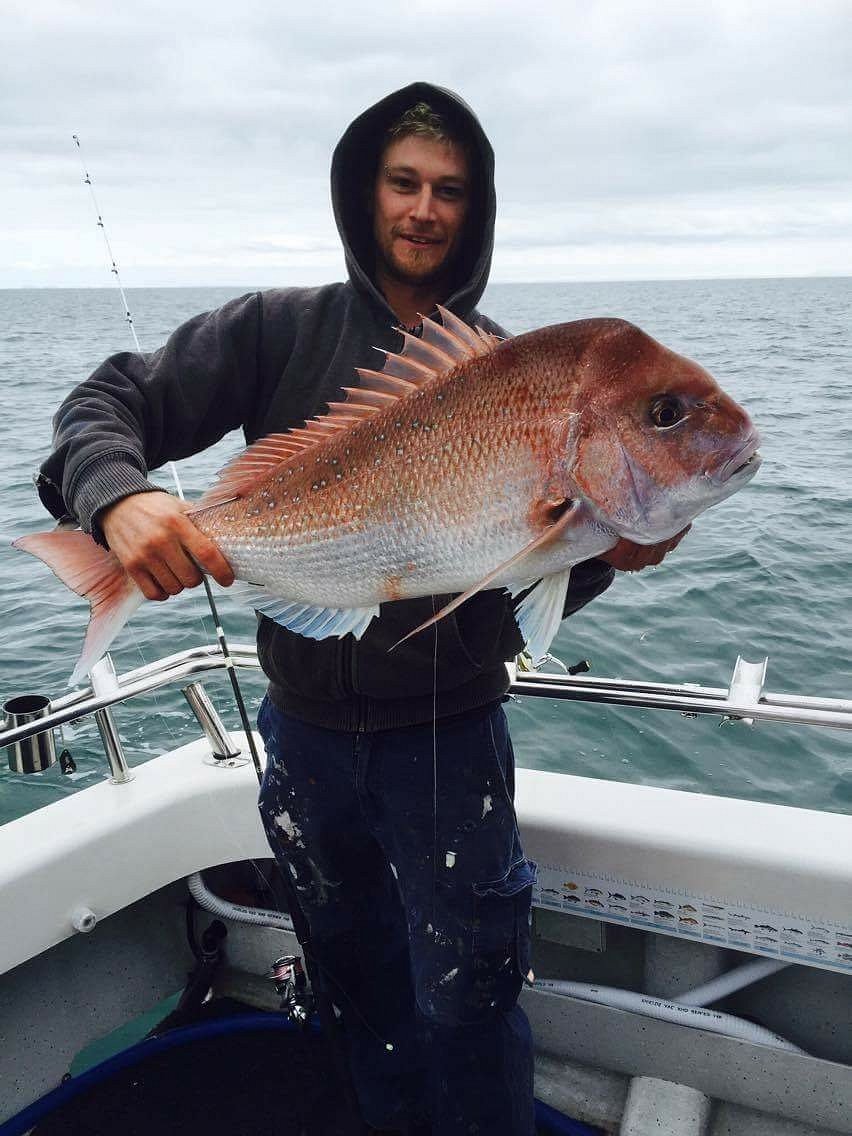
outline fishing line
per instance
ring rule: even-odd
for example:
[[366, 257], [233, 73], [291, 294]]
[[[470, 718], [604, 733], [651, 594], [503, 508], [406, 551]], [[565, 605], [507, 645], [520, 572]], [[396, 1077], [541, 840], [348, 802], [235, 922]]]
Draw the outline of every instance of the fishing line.
[[[438, 626], [437, 621], [433, 626], [434, 630], [433, 651], [433, 708], [432, 729], [433, 751], [433, 874], [432, 897], [432, 924], [433, 930], [437, 931], [436, 910], [437, 874], [438, 868], [437, 825], [437, 673], [438, 651]], [[435, 596], [431, 595], [433, 618], [436, 613]]]
[[101, 230], [106, 248], [112, 274], [116, 277], [116, 281], [125, 309], [125, 318], [128, 324], [138, 353], [142, 353], [118, 267], [113, 254], [97, 200], [91, 178], [86, 168], [82, 153], [82, 147], [78, 136], [73, 133], [72, 138], [77, 148], [84, 176], [84, 182], [89, 188], [97, 218], [97, 225]]
[[[140, 345], [117, 263], [112, 250], [92, 181], [83, 159], [82, 148], [78, 135], [73, 134], [72, 138], [77, 149], [83, 173], [84, 184], [88, 186], [97, 219], [97, 225], [101, 231], [111, 272], [114, 276], [123, 304], [125, 316], [137, 353], [142, 354]], [[173, 742], [177, 742], [177, 736], [166, 716], [162, 712], [158, 695], [154, 692], [154, 701], [160, 711], [160, 717], [164, 722]], [[144, 664], [148, 662], [137, 637], [134, 641], [138, 652]], [[173, 476], [176, 476], [173, 463], [171, 463]], [[209, 634], [205, 628], [205, 634]]]
[[[225, 666], [229, 677], [243, 727], [249, 747], [259, 785], [262, 784], [263, 775], [241, 689], [236, 673], [236, 665], [230, 653], [222, 624], [207, 574], [197, 564], [214, 622], [217, 641], [225, 661]], [[181, 483], [174, 463], [170, 463], [178, 494], [181, 500], [185, 500]]]
[[[236, 666], [228, 645], [207, 575], [199, 568], [208, 604], [214, 621], [216, 638], [223, 657], [242, 725], [251, 755], [258, 783], [262, 783], [262, 770], [240, 685], [236, 673]], [[72, 137], [78, 152], [84, 176], [84, 182], [89, 188], [97, 218], [97, 223], [102, 233], [110, 264], [110, 270], [114, 276], [124, 305], [125, 319], [129, 326], [137, 352], [142, 353], [117, 263], [113, 254], [94, 189], [93, 183], [83, 157], [79, 136], [73, 133]], [[175, 463], [171, 460], [168, 464], [180, 499], [185, 500]]]

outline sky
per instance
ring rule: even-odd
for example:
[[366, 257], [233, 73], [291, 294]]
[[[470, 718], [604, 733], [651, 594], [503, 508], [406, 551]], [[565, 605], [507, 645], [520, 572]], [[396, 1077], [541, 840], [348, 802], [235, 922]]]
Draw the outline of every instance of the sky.
[[498, 221], [492, 281], [602, 280], [852, 274], [852, 0], [558, 1], [485, 0], [334, 4], [136, 0], [125, 6], [99, 0], [3, 0], [2, 64], [0, 68], [0, 287], [109, 286], [106, 254], [72, 134], [77, 134], [124, 286], [312, 284], [342, 278], [344, 268], [329, 201], [328, 172], [332, 148], [350, 120], [379, 97], [418, 78], [455, 89], [475, 108], [497, 154]]

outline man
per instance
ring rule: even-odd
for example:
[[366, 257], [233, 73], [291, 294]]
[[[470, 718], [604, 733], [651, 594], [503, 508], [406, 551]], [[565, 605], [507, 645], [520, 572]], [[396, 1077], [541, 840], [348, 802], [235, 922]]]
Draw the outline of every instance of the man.
[[[524, 858], [513, 806], [513, 756], [502, 706], [507, 684], [504, 663], [523, 646], [506, 592], [485, 591], [392, 654], [388, 650], [447, 600], [440, 596], [385, 605], [362, 639], [306, 640], [263, 618], [257, 631], [260, 659], [271, 684], [258, 719], [269, 757], [259, 805], [271, 847], [293, 885], [310, 933], [304, 947], [345, 1024], [353, 1080], [366, 1122], [384, 1130], [533, 1136], [532, 1053], [528, 1022], [515, 1002], [529, 967], [529, 909], [535, 866]], [[186, 323], [153, 356], [115, 355], [70, 395], [56, 417], [56, 447], [38, 482], [43, 501], [56, 516], [69, 513], [117, 554], [149, 599], [163, 599], [200, 582], [199, 566], [227, 587], [234, 577], [217, 547], [193, 526], [181, 503], [149, 484], [146, 470], [204, 448], [238, 425], [249, 441], [302, 423], [356, 382], [355, 367], [375, 363], [373, 348], [399, 349], [399, 323], [414, 331], [439, 302], [462, 318], [497, 334], [507, 334], [476, 311], [490, 268], [495, 210], [492, 150], [476, 118], [457, 95], [417, 82], [383, 99], [353, 122], [334, 151], [331, 194], [350, 279], [343, 284], [251, 294]], [[636, 568], [659, 561], [676, 540], [652, 550], [621, 543], [607, 558], [576, 567], [564, 612], [573, 612], [609, 586], [613, 567]]]

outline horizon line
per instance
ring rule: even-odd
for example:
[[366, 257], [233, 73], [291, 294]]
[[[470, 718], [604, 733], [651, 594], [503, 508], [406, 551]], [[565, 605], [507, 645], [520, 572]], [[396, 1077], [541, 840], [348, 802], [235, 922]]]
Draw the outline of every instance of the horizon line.
[[[489, 281], [486, 287], [493, 285], [535, 285], [586, 284], [695, 283], [722, 281], [852, 279], [852, 273], [833, 273], [817, 272], [808, 274], [689, 276], [586, 278], [572, 278], [544, 280], [513, 280], [505, 279]], [[278, 287], [299, 287], [291, 284], [263, 285], [240, 283], [196, 283], [170, 284], [145, 284], [125, 285], [125, 291], [197, 289], [243, 289], [260, 291]], [[0, 285], [0, 291], [115, 291], [115, 284], [92, 285], [54, 284]], [[328, 280], [329, 284], [343, 282]], [[305, 285], [310, 288], [324, 285]]]

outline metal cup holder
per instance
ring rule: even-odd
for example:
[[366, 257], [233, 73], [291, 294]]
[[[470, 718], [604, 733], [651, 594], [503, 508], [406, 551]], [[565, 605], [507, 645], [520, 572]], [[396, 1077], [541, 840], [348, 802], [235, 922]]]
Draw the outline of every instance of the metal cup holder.
[[[26, 774], [46, 770], [56, 762], [57, 758], [52, 728], [33, 736], [6, 746], [8, 765], [11, 772]], [[9, 729], [28, 724], [46, 716], [50, 710], [50, 699], [45, 696], [34, 694], [15, 696], [3, 704], [4, 720], [1, 728]]]

